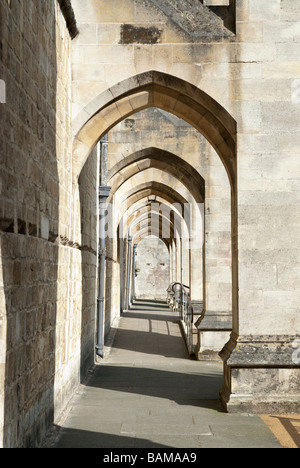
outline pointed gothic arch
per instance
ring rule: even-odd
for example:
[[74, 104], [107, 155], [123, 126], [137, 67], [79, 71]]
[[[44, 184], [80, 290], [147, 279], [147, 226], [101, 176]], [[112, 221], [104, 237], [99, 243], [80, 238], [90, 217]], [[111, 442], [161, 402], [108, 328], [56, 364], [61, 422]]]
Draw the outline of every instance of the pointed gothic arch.
[[236, 137], [237, 127], [236, 122], [230, 114], [216, 101], [200, 89], [181, 79], [167, 74], [155, 71], [150, 71], [135, 76], [121, 82], [101, 94], [86, 106], [76, 118], [73, 125], [75, 130], [73, 150], [73, 176], [78, 177], [85, 162], [90, 153], [100, 139], [113, 127], [126, 118], [144, 109], [151, 107], [156, 107], [171, 113], [184, 120], [194, 127], [207, 138], [222, 160], [232, 185], [236, 183]]
[[[231, 186], [231, 215], [232, 263], [232, 303], [233, 321], [232, 350], [235, 347], [239, 333], [238, 256], [237, 163], [237, 123], [227, 110], [205, 92], [191, 84], [177, 77], [155, 71], [150, 71], [129, 78], [115, 85], [97, 97], [85, 107], [76, 119], [73, 126], [75, 130], [73, 146], [73, 180], [77, 180], [83, 166], [96, 144], [106, 133], [120, 122], [134, 114], [148, 108], [155, 107], [168, 112], [184, 120], [198, 130], [209, 142], [219, 156], [226, 170]], [[140, 187], [140, 193], [130, 193], [130, 204], [150, 194], [160, 196], [162, 192], [153, 185], [149, 187]], [[164, 193], [166, 201], [169, 201], [168, 190]]]

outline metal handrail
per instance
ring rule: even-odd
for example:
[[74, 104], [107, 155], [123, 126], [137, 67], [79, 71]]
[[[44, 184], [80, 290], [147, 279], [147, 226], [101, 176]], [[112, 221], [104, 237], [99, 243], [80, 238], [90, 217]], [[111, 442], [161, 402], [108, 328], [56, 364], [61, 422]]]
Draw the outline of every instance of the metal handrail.
[[194, 314], [193, 307], [191, 302], [190, 293], [190, 287], [179, 282], [174, 282], [169, 285], [167, 292], [167, 301], [169, 304], [170, 308], [172, 308], [174, 313], [178, 313], [183, 326], [187, 341], [190, 352], [193, 353], [194, 351], [193, 336]]

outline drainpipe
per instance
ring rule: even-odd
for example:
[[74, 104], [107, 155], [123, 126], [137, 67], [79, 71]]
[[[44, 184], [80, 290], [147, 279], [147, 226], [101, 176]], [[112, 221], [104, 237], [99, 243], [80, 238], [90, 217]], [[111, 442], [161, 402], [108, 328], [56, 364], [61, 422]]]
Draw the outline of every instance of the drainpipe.
[[135, 291], [135, 287], [136, 269], [136, 261], [137, 249], [138, 245], [136, 244], [134, 244], [133, 249], [133, 256], [132, 273], [132, 302], [136, 300]]
[[107, 182], [107, 157], [108, 139], [107, 135], [100, 141], [100, 176], [99, 199], [99, 247], [98, 256], [99, 260], [98, 275], [98, 287], [97, 310], [98, 323], [96, 351], [97, 355], [102, 358], [104, 357], [104, 332], [105, 328], [104, 323], [104, 312], [105, 278], [106, 248], [106, 235], [105, 228], [107, 219], [106, 218], [106, 204], [110, 193], [111, 187], [106, 186]]
[[97, 301], [98, 315], [98, 321], [97, 346], [96, 344], [97, 355], [103, 358], [104, 342], [104, 300], [105, 278], [106, 249], [106, 235], [105, 231], [106, 219], [106, 202], [110, 192], [111, 188], [102, 185], [99, 189], [99, 259], [98, 282], [98, 297]]
[[121, 316], [123, 314], [124, 306], [124, 299], [123, 292], [124, 284], [123, 286], [124, 276], [124, 270], [123, 272], [124, 264], [124, 246], [123, 237], [119, 237], [119, 242], [120, 262], [120, 312]]
[[131, 267], [131, 263], [132, 243], [133, 239], [129, 234], [128, 239], [128, 248], [127, 265], [127, 269], [126, 288], [126, 310], [129, 310], [130, 300], [130, 277]]

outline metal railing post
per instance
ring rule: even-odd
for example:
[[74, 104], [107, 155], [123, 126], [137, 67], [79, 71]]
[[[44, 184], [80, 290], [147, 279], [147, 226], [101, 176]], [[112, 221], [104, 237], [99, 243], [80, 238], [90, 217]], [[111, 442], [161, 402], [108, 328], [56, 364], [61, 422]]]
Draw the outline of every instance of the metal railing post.
[[167, 301], [169, 304], [170, 308], [172, 308], [174, 313], [178, 313], [182, 328], [183, 328], [188, 349], [190, 354], [194, 354], [195, 348], [193, 341], [194, 315], [193, 306], [191, 300], [190, 291], [190, 287], [178, 282], [172, 282], [167, 290]]

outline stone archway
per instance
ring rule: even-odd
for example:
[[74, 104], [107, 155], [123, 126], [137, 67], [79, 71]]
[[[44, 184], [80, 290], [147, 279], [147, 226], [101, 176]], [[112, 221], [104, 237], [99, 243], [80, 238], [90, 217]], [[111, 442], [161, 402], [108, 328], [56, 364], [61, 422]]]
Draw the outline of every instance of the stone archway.
[[84, 108], [75, 121], [73, 127], [75, 131], [73, 151], [73, 175], [77, 178], [87, 158], [97, 142], [115, 125], [129, 116], [149, 107], [157, 107], [175, 115], [189, 123], [203, 134], [215, 149], [221, 158], [229, 176], [232, 185], [236, 180], [236, 122], [224, 108], [213, 99], [198, 88], [178, 78], [160, 72], [152, 71], [136, 76], [119, 83], [100, 95]]
[[[237, 180], [237, 125], [235, 120], [221, 105], [200, 89], [176, 77], [154, 71], [150, 71], [130, 78], [119, 83], [100, 95], [84, 108], [77, 118], [74, 126], [75, 130], [73, 149], [73, 180], [76, 181], [85, 162], [98, 141], [111, 129], [121, 121], [144, 109], [155, 107], [173, 114], [189, 123], [205, 137], [218, 154], [226, 170], [231, 186], [231, 209], [232, 269], [232, 306], [233, 318], [232, 349], [234, 349], [237, 341], [239, 328], [238, 287], [238, 251]], [[155, 184], [150, 187], [146, 185], [140, 188], [139, 198], [150, 193], [160, 196], [161, 190], [155, 189]], [[130, 203], [135, 201], [136, 194], [132, 193]], [[227, 386], [230, 393], [230, 382]]]
[[122, 179], [116, 181], [116, 189], [113, 182], [113, 191], [117, 190], [127, 179], [125, 171], [130, 169], [130, 176], [131, 176], [149, 168], [166, 169], [168, 173], [177, 178], [188, 188], [198, 204], [204, 202], [205, 196], [205, 181], [201, 175], [189, 164], [181, 158], [173, 153], [157, 148], [150, 147], [132, 154], [114, 166], [109, 173], [109, 179], [113, 181], [120, 171], [122, 171]]

